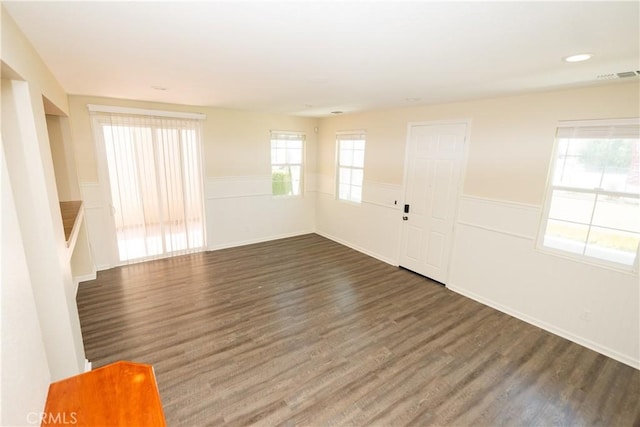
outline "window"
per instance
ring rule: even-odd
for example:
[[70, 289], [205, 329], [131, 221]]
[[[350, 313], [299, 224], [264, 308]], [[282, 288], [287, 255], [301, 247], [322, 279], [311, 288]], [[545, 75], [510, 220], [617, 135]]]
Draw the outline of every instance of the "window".
[[361, 203], [362, 199], [365, 147], [365, 136], [364, 132], [346, 132], [337, 134], [338, 158], [338, 168], [337, 187], [338, 199], [357, 203]]
[[94, 135], [97, 140], [104, 177], [103, 185], [108, 185], [119, 262], [136, 261], [198, 251], [205, 247], [205, 226], [200, 133], [202, 118], [194, 114], [149, 111], [90, 105]]
[[275, 196], [298, 196], [302, 194], [303, 160], [303, 150], [305, 135], [300, 133], [288, 132], [271, 132], [271, 153], [272, 175], [272, 194]]
[[545, 210], [546, 214], [541, 229], [545, 234], [541, 246], [586, 259], [632, 267], [636, 260], [640, 238], [640, 121], [636, 119], [609, 121], [565, 122], [558, 129]]

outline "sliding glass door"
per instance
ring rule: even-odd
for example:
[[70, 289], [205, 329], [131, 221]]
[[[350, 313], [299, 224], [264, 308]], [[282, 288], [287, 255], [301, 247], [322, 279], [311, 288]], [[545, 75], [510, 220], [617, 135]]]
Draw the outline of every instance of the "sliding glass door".
[[139, 115], [93, 112], [92, 116], [94, 131], [99, 150], [104, 156], [103, 163], [107, 170], [109, 201], [120, 263], [168, 256], [202, 250], [205, 246], [205, 235], [200, 130], [200, 120]]

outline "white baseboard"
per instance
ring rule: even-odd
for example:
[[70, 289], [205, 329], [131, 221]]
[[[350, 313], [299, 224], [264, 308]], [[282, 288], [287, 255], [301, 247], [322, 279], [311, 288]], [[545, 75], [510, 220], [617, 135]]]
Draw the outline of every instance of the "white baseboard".
[[357, 251], [377, 259], [393, 266], [398, 267], [398, 262], [396, 261], [358, 246], [351, 243], [343, 240], [324, 232], [316, 230], [315, 233], [330, 240], [334, 241]]
[[110, 269], [114, 267], [115, 267], [115, 265], [103, 264], [99, 264], [101, 265], [96, 265], [96, 271], [102, 271]]
[[206, 250], [211, 251], [230, 248], [248, 245], [258, 243], [281, 239], [314, 233], [314, 230], [310, 229], [295, 232], [276, 235], [269, 236], [241, 241], [220, 244], [214, 245], [209, 245]]
[[640, 360], [636, 360], [609, 348], [598, 344], [592, 341], [579, 336], [545, 322], [509, 308], [496, 302], [459, 287], [454, 284], [451, 284], [446, 287], [455, 292], [488, 306], [533, 325], [573, 342], [609, 357], [634, 368], [640, 370]]
[[84, 372], [88, 372], [92, 370], [92, 362], [85, 358], [85, 361]]
[[73, 278], [75, 290], [75, 294], [77, 295], [78, 287], [79, 287], [79, 283], [86, 281], [95, 280], [97, 277], [97, 271], [95, 270], [91, 273], [86, 275], [78, 276], [74, 276]]

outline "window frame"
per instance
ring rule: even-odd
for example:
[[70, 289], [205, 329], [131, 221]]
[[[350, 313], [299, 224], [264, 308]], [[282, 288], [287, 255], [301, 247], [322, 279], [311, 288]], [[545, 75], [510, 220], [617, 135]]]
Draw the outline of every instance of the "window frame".
[[[191, 130], [196, 132], [196, 146], [193, 152], [197, 157], [197, 167], [198, 171], [195, 180], [199, 185], [201, 191], [191, 201], [197, 200], [199, 214], [202, 220], [202, 245], [189, 247], [182, 249], [166, 250], [166, 233], [161, 236], [163, 250], [159, 253], [150, 254], [140, 257], [129, 257], [125, 259], [121, 259], [115, 215], [104, 224], [109, 236], [105, 251], [106, 263], [112, 267], [202, 251], [206, 250], [208, 239], [206, 228], [206, 199], [203, 142], [203, 122], [206, 118], [205, 114], [142, 109], [103, 105], [87, 104], [92, 132], [93, 146], [96, 151], [98, 174], [100, 185], [101, 201], [104, 205], [113, 208], [113, 191], [110, 178], [107, 142], [104, 131], [108, 127], [115, 127], [149, 129], [154, 144], [160, 139], [159, 134], [167, 130], [179, 131], [179, 140], [183, 140], [182, 130]], [[183, 121], [197, 121], [193, 125], [185, 127]], [[154, 161], [154, 168], [158, 171], [158, 164]], [[184, 179], [184, 172], [179, 175]], [[194, 219], [193, 214], [189, 218]]]
[[640, 118], [625, 118], [621, 119], [600, 119], [569, 121], [559, 121], [557, 125], [554, 140], [545, 187], [544, 199], [535, 247], [538, 251], [560, 257], [594, 266], [610, 269], [625, 273], [637, 275], [640, 256], [640, 243], [637, 248], [634, 262], [630, 265], [585, 254], [581, 254], [544, 245], [554, 191], [565, 191], [584, 194], [593, 194], [595, 198], [592, 216], [589, 223], [589, 227], [593, 226], [593, 213], [596, 209], [598, 196], [639, 197], [632, 193], [612, 191], [601, 188], [584, 188], [561, 185], [554, 185], [554, 178], [560, 142], [563, 137], [559, 136], [562, 128], [610, 127], [635, 125], [640, 127]]
[[[342, 131], [336, 132], [336, 147], [335, 170], [335, 196], [336, 200], [346, 203], [351, 203], [355, 205], [360, 205], [363, 203], [364, 187], [365, 162], [366, 158], [366, 130], [355, 130], [353, 131]], [[341, 168], [352, 170], [358, 170], [362, 171], [362, 179], [360, 200], [354, 200], [351, 198], [344, 198], [340, 197], [340, 187], [341, 183], [340, 176], [340, 172]], [[359, 140], [365, 141], [364, 142], [362, 167], [352, 166], [341, 166], [341, 142]], [[353, 187], [353, 184], [349, 183], [350, 189]], [[355, 139], [358, 135], [361, 139]], [[352, 137], [350, 138], [340, 138], [342, 137]], [[349, 193], [351, 194], [351, 189]]]
[[[296, 131], [282, 131], [272, 130], [270, 133], [270, 168], [271, 196], [278, 199], [287, 198], [300, 198], [304, 197], [304, 181], [306, 157], [306, 135], [304, 132]], [[300, 186], [298, 194], [273, 194], [273, 170], [274, 166], [300, 166]], [[272, 153], [274, 148], [273, 146], [274, 142], [279, 140], [277, 136], [299, 137], [299, 139], [295, 139], [291, 138], [292, 141], [301, 141], [301, 164], [287, 162], [283, 163], [274, 163]]]

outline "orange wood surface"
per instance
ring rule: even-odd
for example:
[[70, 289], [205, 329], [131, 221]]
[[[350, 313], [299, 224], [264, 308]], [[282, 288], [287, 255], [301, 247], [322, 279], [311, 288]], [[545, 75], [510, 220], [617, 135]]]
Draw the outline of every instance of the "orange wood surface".
[[123, 426], [131, 427], [140, 426], [166, 426], [165, 419], [152, 365], [127, 362], [118, 362], [63, 380], [51, 383], [41, 426], [106, 426], [110, 427]]
[[64, 201], [59, 203], [62, 217], [65, 236], [65, 241], [68, 243], [70, 240], [73, 229], [81, 207], [82, 207], [82, 201]]

